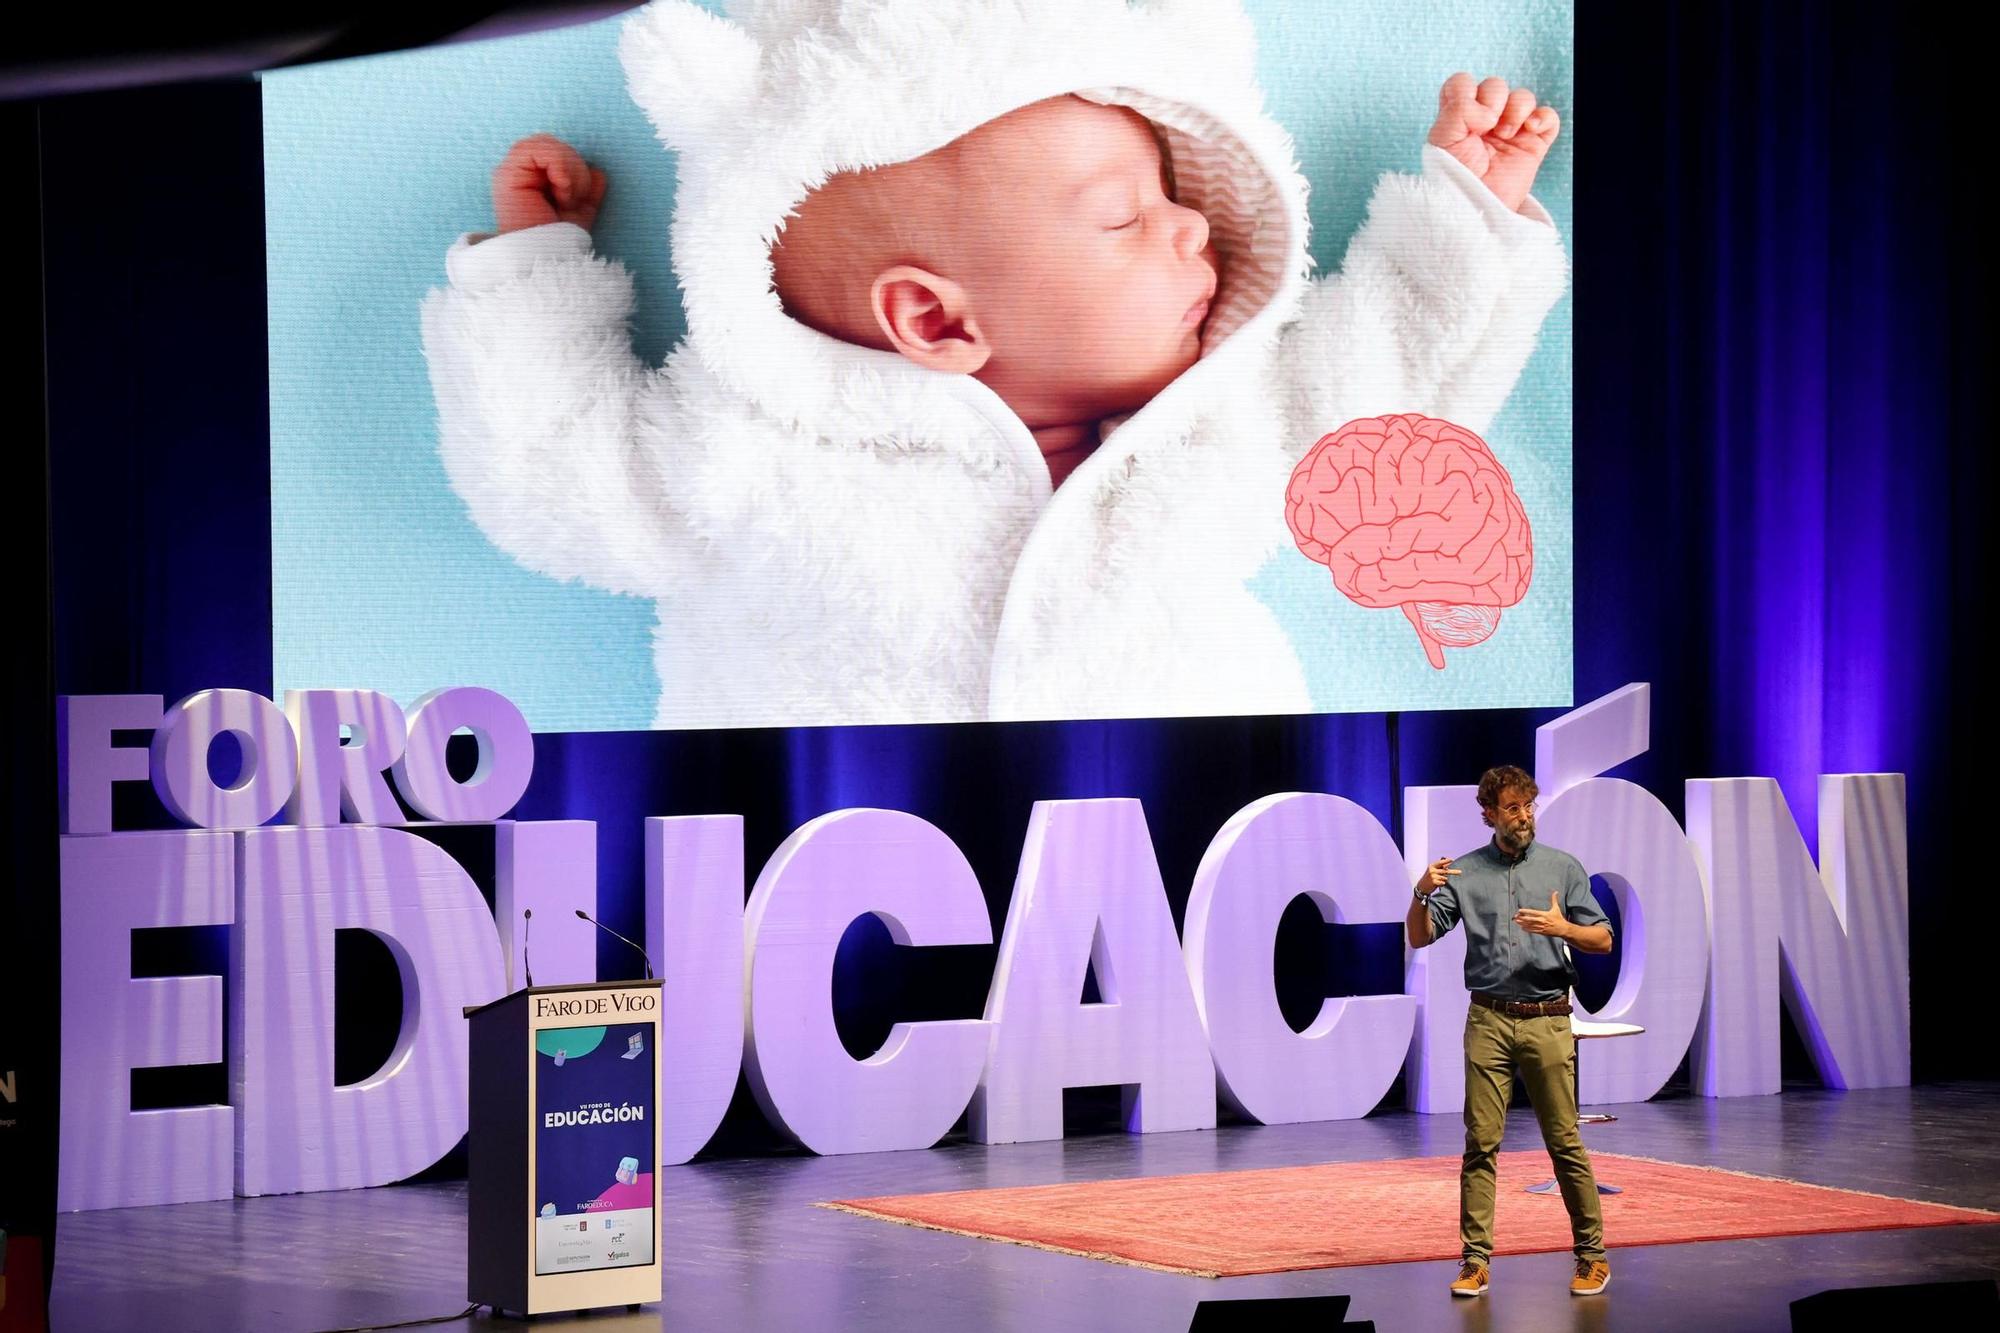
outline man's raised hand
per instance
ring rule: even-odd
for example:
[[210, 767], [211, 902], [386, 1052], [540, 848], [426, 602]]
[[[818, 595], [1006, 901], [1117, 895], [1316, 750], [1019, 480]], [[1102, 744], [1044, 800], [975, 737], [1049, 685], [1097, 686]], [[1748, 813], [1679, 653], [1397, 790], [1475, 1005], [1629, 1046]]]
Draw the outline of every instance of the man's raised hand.
[[1458, 876], [1464, 872], [1450, 868], [1453, 857], [1443, 857], [1429, 866], [1414, 888], [1417, 893], [1425, 896], [1446, 885], [1446, 876]]

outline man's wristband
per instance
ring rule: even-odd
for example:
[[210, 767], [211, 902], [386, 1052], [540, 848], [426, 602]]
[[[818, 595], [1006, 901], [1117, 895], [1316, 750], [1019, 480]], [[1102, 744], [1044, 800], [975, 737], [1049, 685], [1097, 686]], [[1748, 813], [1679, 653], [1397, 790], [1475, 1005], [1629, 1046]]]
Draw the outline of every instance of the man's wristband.
[[1430, 896], [1413, 887], [1413, 896], [1417, 902], [1427, 903]]

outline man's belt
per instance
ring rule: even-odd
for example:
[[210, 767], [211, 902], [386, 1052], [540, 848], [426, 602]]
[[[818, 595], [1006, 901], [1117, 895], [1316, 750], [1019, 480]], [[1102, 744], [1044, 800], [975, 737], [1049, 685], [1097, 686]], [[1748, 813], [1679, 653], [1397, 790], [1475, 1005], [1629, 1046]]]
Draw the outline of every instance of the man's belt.
[[1565, 1016], [1572, 1014], [1572, 1003], [1567, 999], [1545, 1002], [1530, 1002], [1512, 1001], [1478, 992], [1472, 992], [1470, 998], [1472, 1003], [1511, 1017]]

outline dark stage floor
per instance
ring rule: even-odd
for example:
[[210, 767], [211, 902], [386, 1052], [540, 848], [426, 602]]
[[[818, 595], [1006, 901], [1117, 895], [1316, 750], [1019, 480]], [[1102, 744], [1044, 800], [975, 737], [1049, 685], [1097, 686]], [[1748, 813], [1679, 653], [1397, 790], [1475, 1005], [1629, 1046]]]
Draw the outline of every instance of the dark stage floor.
[[[1567, 1254], [1499, 1258], [1487, 1298], [1455, 1301], [1445, 1290], [1454, 1266], [1438, 1261], [1221, 1280], [1190, 1278], [885, 1223], [808, 1206], [826, 1198], [1456, 1153], [1459, 1119], [1391, 1113], [1356, 1121], [1133, 1137], [1115, 1133], [987, 1149], [954, 1141], [928, 1151], [827, 1158], [800, 1155], [706, 1162], [665, 1171], [666, 1296], [659, 1308], [589, 1315], [572, 1326], [590, 1330], [687, 1329], [1146, 1330], [1184, 1330], [1199, 1298], [1351, 1293], [1350, 1318], [1372, 1318], [1382, 1330], [1785, 1330], [1788, 1301], [1829, 1287], [2000, 1277], [2000, 1226], [1966, 1226], [1622, 1249], [1610, 1234], [1614, 1282], [1601, 1298], [1570, 1298]], [[60, 1222], [54, 1329], [280, 1333], [445, 1314], [464, 1307], [464, 1183], [447, 1183], [69, 1215]], [[1945, 1203], [2000, 1209], [2000, 1084], [1956, 1084], [1846, 1093], [1796, 1089], [1780, 1096], [1709, 1101], [1679, 1095], [1616, 1110], [1621, 1120], [1584, 1129], [1592, 1147]], [[1508, 1147], [1539, 1145], [1531, 1115], [1517, 1109], [1509, 1123]], [[498, 1327], [483, 1309], [476, 1319], [433, 1327]]]

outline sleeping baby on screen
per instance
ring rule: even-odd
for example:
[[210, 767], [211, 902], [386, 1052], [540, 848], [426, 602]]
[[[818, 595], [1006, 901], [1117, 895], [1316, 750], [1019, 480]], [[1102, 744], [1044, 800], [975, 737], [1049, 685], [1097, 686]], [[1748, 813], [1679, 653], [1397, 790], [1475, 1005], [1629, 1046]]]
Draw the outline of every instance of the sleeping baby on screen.
[[518, 142], [493, 175], [496, 234], [461, 239], [422, 314], [447, 474], [487, 536], [533, 570], [657, 602], [658, 727], [1298, 712], [1312, 708], [1297, 650], [1246, 582], [1288, 543], [1283, 500], [1291, 468], [1321, 434], [1359, 416], [1420, 411], [1481, 432], [1507, 397], [1566, 278], [1561, 239], [1529, 191], [1560, 124], [1529, 92], [1460, 73], [1444, 83], [1419, 176], [1384, 175], [1337, 275], [1307, 281], [1305, 186], [1283, 130], [1261, 108], [1250, 26], [1235, 0], [963, 0], [765, 0], [724, 19], [682, 0], [663, 0], [628, 23], [619, 52], [633, 93], [678, 159], [671, 251], [689, 333], [657, 370], [631, 351], [631, 277], [593, 253], [589, 234], [608, 182], [575, 148], [542, 134]]

